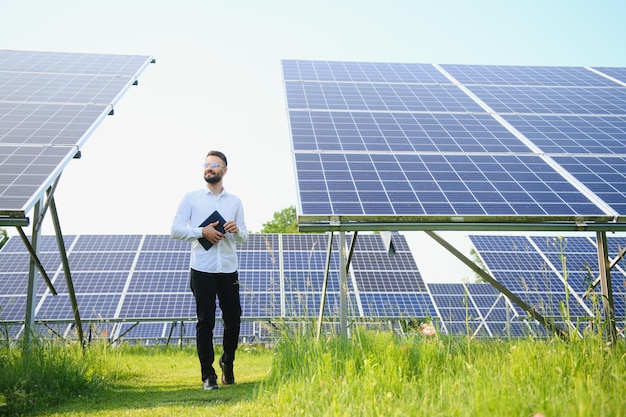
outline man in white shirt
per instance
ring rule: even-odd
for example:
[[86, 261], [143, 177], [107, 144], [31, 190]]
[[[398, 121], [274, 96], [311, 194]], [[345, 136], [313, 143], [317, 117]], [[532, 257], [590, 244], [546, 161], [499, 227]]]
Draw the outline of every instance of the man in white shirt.
[[[236, 251], [236, 243], [244, 243], [248, 237], [241, 200], [234, 195], [227, 192], [222, 185], [223, 176], [227, 173], [227, 160], [225, 155], [218, 151], [210, 151], [206, 157], [204, 165], [204, 177], [207, 187], [186, 194], [180, 204], [173, 221], [171, 231], [172, 238], [191, 242], [190, 277], [190, 286], [195, 297], [197, 317], [196, 334], [197, 351], [201, 367], [201, 372], [204, 389], [218, 389], [217, 376], [213, 366], [214, 358], [213, 336], [216, 308], [216, 296], [219, 301], [224, 326], [223, 343], [224, 354], [218, 359], [222, 372], [221, 381], [223, 385], [234, 384], [233, 364], [239, 338], [241, 311], [238, 275], [238, 261]], [[224, 224], [215, 221], [203, 227], [200, 226], [216, 210], [225, 220]], [[198, 239], [205, 239], [202, 245]]]

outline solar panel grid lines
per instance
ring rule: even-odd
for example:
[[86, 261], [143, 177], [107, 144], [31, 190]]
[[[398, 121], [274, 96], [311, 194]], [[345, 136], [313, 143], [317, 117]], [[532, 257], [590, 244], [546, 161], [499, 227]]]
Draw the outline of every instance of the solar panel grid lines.
[[589, 156], [554, 156], [553, 159], [566, 170], [600, 198], [604, 202], [610, 205], [614, 211], [618, 213], [615, 217], [616, 221], [623, 221], [626, 217], [626, 157], [611, 157], [613, 156], [600, 157], [591, 155]]
[[120, 93], [125, 91], [135, 81], [135, 77], [114, 77], [92, 76], [39, 73], [9, 73], [0, 71], [0, 102], [20, 104], [21, 103], [38, 103], [63, 104], [67, 105], [76, 104], [108, 106], [119, 102]]
[[101, 75], [111, 76], [134, 75], [154, 59], [150, 56], [142, 55], [85, 54], [83, 53], [61, 52], [6, 50], [0, 50], [0, 72], [39, 73], [65, 74]]
[[622, 116], [602, 116], [596, 115], [584, 116], [532, 115], [508, 115], [503, 117], [525, 137], [534, 143], [543, 152], [548, 154], [563, 155], [579, 154], [584, 155], [626, 155], [626, 146], [623, 140], [626, 135], [626, 118]]
[[111, 105], [75, 104], [38, 103], [29, 102], [23, 103], [0, 102], [0, 145], [19, 145], [24, 144], [46, 146], [59, 145], [70, 146], [83, 143], [86, 132], [90, 131], [93, 125], [98, 125], [111, 111]]
[[583, 115], [617, 115], [622, 116], [626, 115], [626, 88], [616, 88], [612, 87], [604, 88], [530, 87], [509, 86], [505, 87], [493, 86], [472, 86], [471, 91], [475, 95], [491, 109], [496, 112], [503, 115], [512, 114], [545, 114], [582, 116]]
[[77, 149], [73, 147], [42, 147], [20, 146], [0, 146], [0, 216], [10, 216], [21, 217], [30, 208], [52, 183], [53, 179], [59, 175], [63, 169], [76, 155]]
[[[439, 64], [443, 69], [454, 77], [460, 83], [464, 85], [533, 86], [549, 86], [594, 87], [615, 86], [615, 83], [595, 72], [583, 67], [543, 66], [483, 65], [473, 65]], [[600, 72], [605, 72], [599, 67]]]

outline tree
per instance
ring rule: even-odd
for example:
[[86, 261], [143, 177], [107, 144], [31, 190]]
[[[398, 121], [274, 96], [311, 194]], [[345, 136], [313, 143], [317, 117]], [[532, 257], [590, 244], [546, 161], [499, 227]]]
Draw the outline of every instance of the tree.
[[296, 210], [295, 206], [291, 206], [274, 213], [273, 220], [263, 223], [261, 233], [298, 233], [298, 226]]
[[[484, 271], [489, 272], [486, 266], [483, 262], [481, 257], [479, 255], [475, 248], [472, 248], [470, 252], [471, 259], [472, 259], [474, 263]], [[486, 281], [482, 276], [477, 273], [475, 273], [475, 281], [473, 282], [479, 283], [486, 282]], [[465, 281], [469, 282], [469, 279], [466, 277]]]
[[0, 228], [0, 248], [2, 248], [8, 239], [8, 235], [6, 230], [4, 228]]

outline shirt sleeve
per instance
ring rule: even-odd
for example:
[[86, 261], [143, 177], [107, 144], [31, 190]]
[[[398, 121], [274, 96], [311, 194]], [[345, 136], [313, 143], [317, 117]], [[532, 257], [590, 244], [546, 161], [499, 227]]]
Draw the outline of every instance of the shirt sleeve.
[[248, 233], [245, 221], [243, 206], [239, 199], [238, 206], [236, 213], [235, 220], [237, 224], [239, 231], [234, 235], [236, 243], [245, 243], [248, 238]]
[[191, 227], [189, 223], [191, 216], [191, 205], [190, 196], [186, 195], [180, 203], [173, 220], [170, 232], [170, 238], [187, 241], [192, 241], [196, 240], [202, 236], [202, 227]]

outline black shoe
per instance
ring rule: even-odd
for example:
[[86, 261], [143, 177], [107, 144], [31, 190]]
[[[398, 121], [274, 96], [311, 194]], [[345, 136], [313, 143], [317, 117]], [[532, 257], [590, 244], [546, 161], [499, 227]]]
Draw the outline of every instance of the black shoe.
[[219, 388], [217, 382], [217, 376], [213, 375], [214, 376], [210, 376], [205, 380], [203, 382], [203, 389], [206, 390], [214, 390]]
[[233, 364], [228, 364], [224, 363], [223, 358], [224, 357], [220, 357], [219, 362], [220, 367], [222, 371], [222, 373], [221, 380], [223, 385], [231, 385], [235, 383], [233, 369]]

